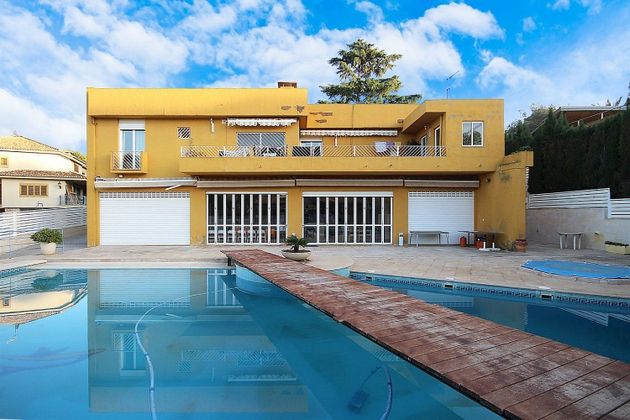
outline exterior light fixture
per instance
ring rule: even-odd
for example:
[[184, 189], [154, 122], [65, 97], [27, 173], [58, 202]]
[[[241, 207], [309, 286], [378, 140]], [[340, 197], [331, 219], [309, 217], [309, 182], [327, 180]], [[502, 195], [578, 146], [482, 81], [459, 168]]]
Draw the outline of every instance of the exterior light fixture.
[[62, 189], [62, 184], [60, 180], [58, 183], [59, 190], [60, 189]]

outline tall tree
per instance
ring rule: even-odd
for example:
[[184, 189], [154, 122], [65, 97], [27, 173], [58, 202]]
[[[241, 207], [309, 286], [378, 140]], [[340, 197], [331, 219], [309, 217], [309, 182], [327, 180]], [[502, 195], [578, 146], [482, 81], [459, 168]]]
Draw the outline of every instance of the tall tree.
[[416, 103], [423, 97], [419, 94], [409, 95], [399, 95], [395, 93], [403, 86], [398, 76], [384, 77], [386, 73], [394, 67], [394, 63], [402, 57], [400, 54], [389, 54], [362, 39], [359, 39], [348, 45], [348, 49], [343, 49], [338, 52], [338, 56], [330, 59], [329, 63], [335, 68], [341, 83], [320, 86], [321, 90], [328, 98], [328, 103]]

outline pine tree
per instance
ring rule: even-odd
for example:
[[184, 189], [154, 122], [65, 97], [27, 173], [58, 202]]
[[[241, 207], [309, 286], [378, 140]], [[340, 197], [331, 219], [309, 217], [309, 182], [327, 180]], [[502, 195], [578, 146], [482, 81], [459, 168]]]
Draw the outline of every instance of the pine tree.
[[341, 49], [338, 53], [338, 57], [330, 58], [329, 63], [336, 68], [336, 72], [339, 76], [341, 83], [320, 86], [321, 90], [328, 98], [328, 103], [417, 103], [421, 98], [421, 94], [407, 95], [399, 95], [395, 93], [403, 86], [398, 76], [384, 77], [386, 73], [394, 67], [394, 63], [402, 57], [400, 54], [389, 54], [362, 39], [359, 39], [348, 45], [348, 50]]

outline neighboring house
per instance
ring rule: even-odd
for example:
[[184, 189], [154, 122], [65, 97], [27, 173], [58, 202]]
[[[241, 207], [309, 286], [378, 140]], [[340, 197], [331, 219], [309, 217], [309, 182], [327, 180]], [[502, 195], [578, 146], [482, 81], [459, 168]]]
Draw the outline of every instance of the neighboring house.
[[[504, 108], [502, 100], [428, 100], [421, 104], [307, 104], [307, 90], [285, 85], [276, 89], [88, 89], [88, 245], [157, 244], [242, 244], [281, 243], [292, 233], [305, 236], [315, 244], [398, 244], [400, 233], [408, 243], [410, 231], [444, 231], [450, 233], [450, 243], [457, 243], [464, 230], [498, 231], [497, 241], [506, 245], [525, 234], [526, 169], [533, 164], [531, 151], [504, 157]], [[428, 233], [413, 236], [424, 242], [437, 242], [437, 238]]]
[[85, 162], [66, 152], [19, 135], [0, 136], [0, 211], [12, 209], [48, 208], [61, 206], [85, 204], [86, 176], [86, 166]]
[[556, 117], [563, 116], [565, 117], [569, 125], [577, 126], [590, 125], [605, 119], [616, 115], [626, 110], [626, 105], [620, 106], [564, 106], [560, 107], [555, 110]]

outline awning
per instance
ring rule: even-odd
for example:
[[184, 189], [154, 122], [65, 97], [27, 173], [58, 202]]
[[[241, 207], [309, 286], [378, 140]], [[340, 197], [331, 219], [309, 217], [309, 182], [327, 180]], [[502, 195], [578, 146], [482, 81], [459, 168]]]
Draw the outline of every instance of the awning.
[[297, 122], [297, 119], [293, 118], [287, 118], [283, 119], [279, 118], [268, 118], [270, 119], [256, 118], [243, 119], [237, 118], [228, 118], [225, 123], [229, 126], [250, 127], [254, 127], [258, 126], [263, 127], [284, 127], [289, 126]]
[[342, 137], [372, 137], [379, 136], [390, 137], [394, 137], [398, 135], [398, 130], [300, 130], [300, 136], [319, 136]]
[[197, 181], [192, 178], [97, 178], [94, 183], [95, 189], [124, 188], [155, 188], [168, 187], [191, 186], [195, 186]]

